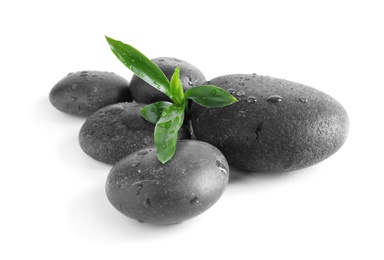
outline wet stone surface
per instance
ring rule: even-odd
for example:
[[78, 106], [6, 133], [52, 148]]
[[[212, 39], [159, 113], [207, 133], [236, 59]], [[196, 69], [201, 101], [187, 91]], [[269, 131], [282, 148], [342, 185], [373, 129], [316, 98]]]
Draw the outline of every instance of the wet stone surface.
[[[145, 106], [141, 104], [127, 102], [125, 103], [119, 103], [107, 106], [97, 111], [88, 118], [83, 125], [79, 134], [79, 143], [84, 152], [96, 160], [109, 164], [114, 164], [124, 157], [131, 153], [143, 148], [154, 145], [153, 137], [155, 125], [145, 120], [141, 115], [141, 109]], [[190, 132], [183, 126], [179, 131], [179, 139], [190, 139]], [[133, 166], [139, 166], [140, 161], [132, 161]], [[145, 155], [143, 150], [141, 156]]]
[[[192, 87], [198, 86], [203, 84], [206, 80], [204, 75], [198, 68], [191, 64], [185, 61], [178, 59], [170, 57], [160, 57], [160, 58], [151, 59], [164, 73], [166, 77], [170, 80], [177, 66], [180, 66], [180, 78], [184, 91]], [[133, 99], [138, 103], [143, 103], [148, 104], [159, 101], [171, 101], [167, 96], [144, 81], [135, 75], [131, 78], [131, 91]]]
[[349, 127], [349, 121], [347, 113], [340, 103], [325, 93], [311, 87], [290, 81], [266, 76], [239, 74], [218, 77], [210, 80], [211, 84], [216, 85], [235, 95], [239, 102], [226, 107], [218, 108], [205, 108], [195, 103], [191, 104], [190, 116], [194, 133], [197, 139], [210, 143], [220, 149], [226, 157], [230, 165], [243, 170], [255, 172], [284, 172], [299, 169], [313, 165], [327, 158], [333, 154], [343, 145], [347, 138]]
[[130, 82], [120, 76], [111, 72], [91, 71], [80, 71], [76, 72], [70, 73], [56, 84], [50, 91], [49, 98], [52, 105], [59, 110], [65, 113], [81, 116], [88, 116], [90, 115], [99, 109], [108, 105], [120, 102], [131, 101], [129, 83]]
[[226, 159], [218, 149], [207, 143], [195, 140], [180, 140], [177, 145], [177, 150], [174, 157], [164, 165], [158, 161], [156, 152], [154, 147], [149, 147], [133, 153], [122, 159], [111, 169], [106, 182], [106, 193], [109, 200], [116, 209], [123, 214], [142, 223], [163, 224], [172, 224], [179, 223], [199, 215], [216, 203], [223, 193], [228, 183], [229, 177], [229, 168]]

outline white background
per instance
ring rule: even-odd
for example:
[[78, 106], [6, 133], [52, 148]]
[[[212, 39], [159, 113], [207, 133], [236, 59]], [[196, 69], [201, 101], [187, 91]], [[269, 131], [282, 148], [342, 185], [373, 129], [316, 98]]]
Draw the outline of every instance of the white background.
[[[383, 120], [384, 16], [380, 1], [192, 1], [57, 1], [2, 1], [0, 5], [1, 122], [0, 259], [276, 259], [384, 259], [384, 221]], [[254, 73], [292, 80], [320, 89], [337, 99], [348, 111], [351, 123], [349, 138], [344, 146], [330, 158], [310, 168], [275, 176], [247, 174], [232, 170], [230, 184], [221, 199], [204, 214], [178, 225], [160, 226], [141, 224], [122, 215], [109, 204], [104, 191], [105, 179], [111, 167], [91, 159], [81, 151], [77, 141], [77, 134], [85, 119], [62, 114], [50, 105], [47, 95], [54, 84], [70, 72], [85, 70], [112, 71], [130, 80], [132, 74], [115, 58], [104, 39], [104, 35], [129, 43], [150, 57], [170, 56], [186, 60], [203, 71], [207, 79], [230, 73]]]

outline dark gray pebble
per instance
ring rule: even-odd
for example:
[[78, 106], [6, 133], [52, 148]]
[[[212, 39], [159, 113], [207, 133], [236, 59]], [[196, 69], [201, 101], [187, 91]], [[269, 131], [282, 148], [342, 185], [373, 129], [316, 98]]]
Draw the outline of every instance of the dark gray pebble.
[[49, 97], [50, 101], [54, 107], [63, 112], [74, 115], [84, 116], [88, 116], [97, 110], [108, 105], [120, 102], [131, 101], [131, 97], [129, 87], [129, 81], [118, 75], [111, 72], [91, 71], [82, 71], [78, 72], [70, 73], [55, 85], [50, 92]]
[[[131, 103], [128, 102], [124, 103], [119, 103], [107, 106], [97, 111], [86, 120], [81, 129], [79, 135], [79, 142], [81, 147], [86, 154], [95, 159], [102, 162], [113, 165], [121, 159], [137, 150], [154, 145], [154, 131], [155, 125], [145, 120], [141, 115], [141, 110], [144, 106], [143, 104]], [[182, 127], [179, 131], [179, 139], [190, 139], [190, 134], [186, 127]]]
[[318, 163], [332, 155], [343, 145], [347, 138], [349, 127], [349, 119], [346, 111], [340, 103], [325, 93], [305, 85], [277, 78], [243, 74], [222, 76], [211, 80], [211, 84], [219, 86], [236, 96], [239, 102], [223, 108], [205, 108], [195, 103], [191, 105], [190, 115], [194, 132], [197, 139], [208, 142], [221, 150], [226, 157], [230, 165], [243, 170], [257, 172], [284, 172], [304, 168]]
[[195, 140], [182, 140], [178, 142], [176, 152], [173, 158], [164, 165], [158, 161], [156, 152], [154, 147], [145, 148], [127, 156], [117, 163], [111, 170], [106, 182], [106, 193], [109, 200], [114, 207], [123, 214], [142, 223], [163, 224], [175, 224], [197, 216], [215, 204], [223, 193], [228, 183], [229, 175], [229, 169], [226, 159], [218, 149], [207, 143]]
[[[202, 85], [205, 81], [205, 77], [201, 71], [197, 68], [191, 64], [185, 61], [174, 58], [168, 57], [160, 57], [160, 58], [151, 59], [164, 73], [166, 77], [170, 80], [177, 66], [180, 66], [180, 78], [184, 91], [190, 88], [195, 86]], [[134, 74], [131, 80], [131, 90], [132, 98], [138, 103], [142, 103], [149, 104], [158, 101], [170, 101], [170, 99], [164, 94], [141, 79]]]

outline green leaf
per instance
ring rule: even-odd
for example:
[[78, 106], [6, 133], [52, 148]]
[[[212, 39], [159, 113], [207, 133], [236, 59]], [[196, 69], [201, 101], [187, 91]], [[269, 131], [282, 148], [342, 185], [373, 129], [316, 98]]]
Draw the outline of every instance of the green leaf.
[[203, 106], [212, 108], [217, 107], [221, 107], [229, 105], [237, 102], [237, 99], [225, 90], [216, 86], [210, 85], [204, 85], [202, 86], [198, 86], [188, 89], [185, 94], [185, 98], [190, 98], [195, 102]]
[[163, 110], [161, 117], [157, 123], [155, 127], [154, 137], [154, 141], [159, 161], [164, 164], [172, 158], [176, 150], [176, 146], [178, 138], [178, 132], [183, 123], [184, 119], [184, 106], [171, 105]]
[[184, 91], [182, 87], [182, 84], [180, 80], [180, 67], [176, 67], [176, 68], [172, 76], [170, 84], [170, 92], [171, 96], [170, 97], [171, 99], [176, 105], [181, 106], [184, 102]]
[[105, 36], [108, 43], [112, 51], [120, 61], [134, 73], [139, 77], [162, 92], [169, 96], [170, 94], [170, 82], [161, 70], [160, 68], [144, 55], [132, 46]]
[[142, 108], [141, 113], [142, 117], [143, 117], [148, 121], [152, 123], [156, 124], [160, 118], [162, 113], [165, 108], [171, 106], [172, 104], [171, 102], [163, 101], [159, 101], [146, 106]]

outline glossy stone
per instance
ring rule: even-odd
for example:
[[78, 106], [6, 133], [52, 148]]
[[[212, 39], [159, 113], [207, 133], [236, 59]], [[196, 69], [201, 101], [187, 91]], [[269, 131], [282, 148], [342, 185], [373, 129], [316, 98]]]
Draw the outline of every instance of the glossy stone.
[[112, 205], [121, 213], [140, 222], [144, 222], [156, 224], [175, 224], [197, 216], [215, 204], [223, 193], [227, 185], [229, 177], [229, 169], [225, 158], [219, 150], [211, 145], [197, 140], [180, 140], [177, 145], [177, 149], [173, 158], [165, 164], [159, 162], [154, 147], [149, 147], [133, 153], [119, 161], [111, 170], [106, 182], [106, 194]]
[[[196, 86], [201, 85], [205, 82], [205, 78], [202, 72], [196, 67], [189, 63], [185, 61], [174, 58], [168, 57], [160, 57], [152, 60], [164, 73], [169, 80], [170, 80], [177, 66], [180, 66], [180, 78], [184, 91], [192, 87]], [[131, 78], [131, 91], [132, 97], [136, 102], [141, 103], [149, 104], [158, 101], [171, 101], [166, 95], [150, 85], [135, 75]]]
[[[96, 160], [109, 164], [114, 164], [129, 154], [137, 150], [154, 145], [153, 137], [155, 125], [145, 120], [141, 115], [141, 110], [144, 104], [131, 103], [128, 102], [124, 103], [119, 103], [107, 106], [97, 111], [86, 120], [81, 129], [79, 135], [79, 143], [84, 152]], [[178, 135], [179, 139], [190, 139], [190, 134], [186, 127], [182, 127], [179, 131]]]
[[[343, 145], [347, 138], [349, 126], [349, 122], [347, 113], [341, 104], [330, 96], [314, 88], [290, 81], [277, 78], [243, 74], [238, 74], [218, 77], [212, 80], [210, 84], [216, 85], [234, 94], [240, 102], [221, 108], [205, 108], [195, 103], [191, 105], [190, 116], [194, 132], [197, 139], [210, 143], [220, 149], [226, 157], [230, 165], [243, 170], [255, 172], [284, 172], [304, 168], [318, 163], [332, 155]], [[248, 102], [252, 99], [258, 102]]]
[[49, 96], [50, 101], [54, 107], [63, 112], [70, 114], [82, 116], [89, 116], [97, 110], [108, 105], [131, 100], [129, 85], [129, 81], [116, 74], [110, 72], [92, 71], [80, 71], [78, 72], [70, 73], [56, 84], [51, 90]]

